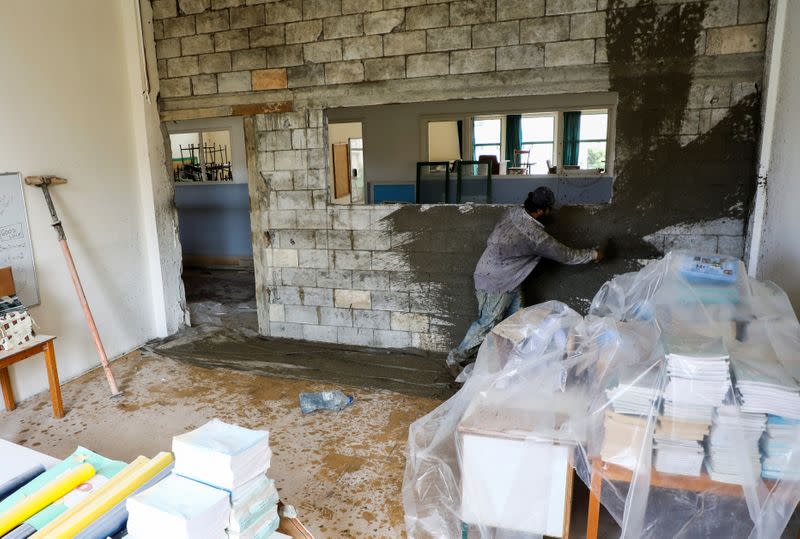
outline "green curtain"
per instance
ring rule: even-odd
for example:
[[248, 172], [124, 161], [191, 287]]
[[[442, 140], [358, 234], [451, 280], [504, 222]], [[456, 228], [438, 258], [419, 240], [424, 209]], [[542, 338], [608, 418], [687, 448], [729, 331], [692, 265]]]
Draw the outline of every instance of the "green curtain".
[[581, 115], [581, 111], [572, 111], [568, 112], [564, 112], [563, 155], [563, 166], [578, 165], [579, 151], [580, 119]]
[[521, 115], [508, 115], [506, 118], [506, 129], [505, 138], [506, 144], [505, 155], [505, 159], [509, 161], [509, 166], [517, 166], [515, 160], [514, 151], [521, 149], [522, 142], [521, 119]]

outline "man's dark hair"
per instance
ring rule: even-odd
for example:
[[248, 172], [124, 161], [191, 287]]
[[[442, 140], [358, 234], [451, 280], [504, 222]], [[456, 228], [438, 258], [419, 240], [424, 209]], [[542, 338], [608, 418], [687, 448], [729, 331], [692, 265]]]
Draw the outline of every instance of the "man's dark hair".
[[531, 192], [529, 192], [524, 204], [524, 206], [527, 212], [532, 213], [538, 210], [543, 210], [552, 209], [555, 203], [555, 196], [550, 188], [542, 186]]

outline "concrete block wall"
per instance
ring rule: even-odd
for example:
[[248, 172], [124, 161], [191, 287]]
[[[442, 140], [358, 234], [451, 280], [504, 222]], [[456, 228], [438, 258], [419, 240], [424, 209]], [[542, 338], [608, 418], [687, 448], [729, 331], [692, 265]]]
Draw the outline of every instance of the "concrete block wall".
[[260, 330], [263, 334], [328, 342], [443, 351], [457, 342], [475, 312], [471, 273], [493, 225], [504, 208], [496, 206], [339, 206], [329, 204], [324, 109], [335, 107], [461, 99], [612, 91], [618, 93], [614, 198], [611, 205], [564, 210], [553, 232], [565, 242], [587, 248], [613, 236], [624, 254], [604, 267], [569, 268], [546, 265], [532, 277], [530, 300], [560, 299], [580, 309], [605, 280], [671, 248], [694, 247], [741, 255], [746, 208], [754, 185], [759, 96], [768, 0], [642, 0], [436, 0], [153, 0], [163, 112], [186, 117], [240, 104], [290, 102], [294, 111], [255, 116], [258, 173], [250, 188]]

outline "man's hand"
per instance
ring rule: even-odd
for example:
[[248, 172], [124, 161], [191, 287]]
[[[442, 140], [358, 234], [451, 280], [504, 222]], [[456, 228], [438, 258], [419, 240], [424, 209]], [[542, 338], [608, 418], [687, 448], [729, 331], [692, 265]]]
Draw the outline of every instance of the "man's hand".
[[596, 248], [596, 253], [594, 261], [597, 263], [599, 263], [603, 261], [605, 257], [605, 250], [602, 248], [598, 248], [597, 250]]

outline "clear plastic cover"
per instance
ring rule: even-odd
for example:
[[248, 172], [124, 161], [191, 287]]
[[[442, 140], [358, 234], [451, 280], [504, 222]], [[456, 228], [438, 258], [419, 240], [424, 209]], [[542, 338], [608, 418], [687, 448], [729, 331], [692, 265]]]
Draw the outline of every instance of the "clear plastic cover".
[[408, 459], [403, 493], [409, 537], [562, 537], [568, 527], [572, 468], [593, 491], [621, 527], [623, 538], [723, 537], [764, 538], [780, 536], [800, 498], [800, 325], [785, 294], [776, 285], [750, 280], [740, 260], [675, 252], [635, 273], [621, 275], [601, 287], [585, 319], [558, 301], [523, 309], [496, 327], [488, 336], [461, 391], [410, 427]]

